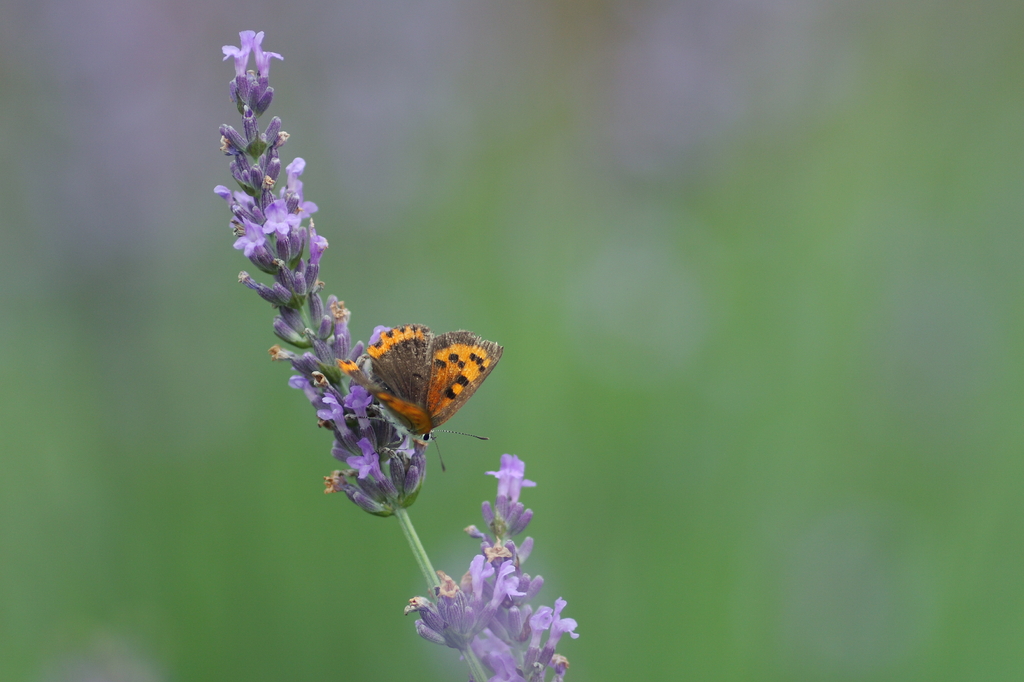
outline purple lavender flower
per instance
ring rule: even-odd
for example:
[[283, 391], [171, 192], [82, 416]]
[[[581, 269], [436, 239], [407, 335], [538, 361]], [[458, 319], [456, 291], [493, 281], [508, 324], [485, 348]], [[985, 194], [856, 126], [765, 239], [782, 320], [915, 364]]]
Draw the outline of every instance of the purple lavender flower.
[[[257, 33], [250, 30], [239, 32], [242, 47], [226, 46], [221, 47], [226, 61], [229, 57], [234, 57], [236, 78], [245, 76], [249, 55], [253, 48]], [[261, 43], [264, 34], [261, 31], [258, 35]]]
[[413, 598], [405, 612], [421, 611], [421, 619], [416, 626], [421, 635], [435, 642], [439, 637], [447, 646], [463, 651], [468, 647], [473, 637], [486, 628], [505, 598], [512, 595], [521, 596], [515, 589], [519, 581], [509, 576], [516, 570], [511, 560], [502, 563], [496, 572], [492, 566], [487, 575], [496, 579], [480, 586], [489, 588], [486, 594], [482, 590], [478, 593], [465, 591], [450, 577], [438, 570], [441, 584], [435, 591], [436, 605], [420, 598]]
[[229, 206], [232, 204], [233, 195], [230, 189], [222, 185], [217, 185], [214, 189], [214, 193], [226, 200]]
[[265, 33], [261, 31], [252, 39], [252, 48], [255, 54], [255, 60], [258, 75], [265, 78], [269, 78], [270, 64], [270, 58], [276, 58], [283, 61], [283, 57], [278, 53], [263, 51], [261, 45]]
[[285, 200], [276, 200], [266, 207], [265, 213], [266, 221], [262, 228], [264, 233], [269, 234], [276, 233], [278, 238], [287, 238], [292, 230], [298, 228], [301, 221], [301, 219], [297, 214], [288, 212]]
[[326, 238], [317, 234], [315, 229], [311, 224], [310, 231], [310, 265], [318, 266], [323, 253], [328, 247], [328, 242]]
[[[257, 116], [263, 113], [271, 103], [273, 91], [268, 84], [271, 58], [284, 59], [280, 54], [262, 50], [261, 44], [264, 37], [264, 32], [243, 31], [239, 34], [241, 47], [223, 46], [222, 50], [225, 60], [233, 56], [235, 67], [235, 77], [230, 87], [230, 96], [239, 106], [239, 112], [244, 114], [242, 105], [248, 106]], [[256, 73], [246, 71], [250, 54], [254, 52], [257, 69]]]
[[510, 537], [524, 529], [533, 513], [526, 514], [518, 498], [522, 487], [537, 485], [524, 477], [525, 464], [514, 455], [502, 455], [499, 471], [486, 473], [498, 477], [498, 492], [495, 508], [508, 510], [512, 516], [508, 519], [488, 513], [492, 506], [484, 502], [484, 516], [493, 534], [484, 533], [471, 526], [467, 530], [470, 536], [481, 540], [480, 551], [473, 558], [459, 585], [440, 570], [441, 586], [435, 589], [433, 602], [421, 596], [413, 598], [404, 612], [420, 614], [415, 628], [424, 639], [466, 652], [467, 648], [495, 675], [488, 680], [513, 680], [525, 682], [544, 682], [548, 668], [555, 670], [553, 681], [562, 681], [569, 661], [554, 651], [564, 634], [577, 638], [575, 619], [560, 617], [567, 603], [559, 597], [553, 606], [533, 607], [530, 603], [543, 586], [543, 578], [523, 573], [522, 568], [534, 541], [527, 537], [519, 547]]
[[242, 235], [237, 238], [233, 245], [235, 249], [243, 250], [244, 255], [248, 258], [252, 258], [257, 249], [264, 246], [266, 240], [260, 227], [246, 218], [242, 223], [244, 231]]
[[367, 438], [363, 438], [356, 442], [362, 453], [360, 456], [350, 456], [346, 458], [346, 462], [351, 466], [358, 469], [357, 477], [364, 480], [370, 473], [374, 474], [375, 478], [381, 478], [383, 475], [380, 469], [379, 462], [379, 457], [372, 444]]
[[299, 179], [305, 168], [305, 161], [300, 157], [298, 157], [286, 166], [287, 180], [286, 187], [281, 192], [281, 198], [289, 199], [293, 197], [298, 209], [298, 214], [303, 220], [319, 210], [317, 206], [313, 201], [304, 201], [303, 188], [303, 182]]
[[[527, 650], [524, 662], [528, 667], [546, 666], [551, 662], [556, 645], [563, 634], [568, 633], [573, 638], [578, 638], [578, 634], [574, 632], [577, 625], [575, 620], [570, 618], [562, 619], [559, 615], [566, 605], [565, 599], [557, 598], [554, 609], [545, 606], [541, 607], [535, 615], [530, 618], [530, 626], [532, 630], [530, 645]], [[548, 638], [543, 648], [539, 647], [543, 631], [549, 631]]]
[[356, 417], [361, 430], [369, 427], [370, 423], [369, 409], [373, 402], [374, 398], [366, 389], [358, 385], [352, 385], [350, 391], [344, 400], [344, 404]]
[[[328, 394], [321, 396], [321, 401], [328, 406], [317, 411], [317, 416], [322, 420], [328, 421], [331, 420], [344, 422], [345, 412], [342, 404], [333, 395]], [[292, 385], [292, 380], [289, 380], [289, 384]], [[297, 378], [304, 379], [302, 376]]]
[[[426, 460], [425, 456], [426, 442], [416, 441], [412, 448], [399, 448], [383, 449], [374, 448], [369, 439], [361, 438], [354, 446], [360, 449], [361, 455], [352, 455], [351, 446], [344, 445], [337, 439], [332, 453], [356, 469], [337, 470], [325, 478], [326, 493], [343, 492], [356, 504], [370, 513], [380, 516], [389, 516], [395, 513], [395, 509], [407, 507], [414, 502], [424, 478]], [[390, 456], [382, 462], [379, 453], [381, 449]]]
[[500, 539], [517, 535], [524, 531], [532, 518], [533, 512], [526, 509], [519, 501], [521, 487], [534, 487], [536, 483], [524, 478], [525, 465], [517, 456], [506, 454], [501, 457], [499, 471], [485, 472], [498, 478], [498, 492], [494, 507], [486, 500], [482, 505], [482, 513], [495, 537]]
[[525, 478], [525, 464], [515, 455], [505, 454], [501, 456], [499, 471], [490, 471], [485, 474], [492, 475], [499, 479], [498, 490], [498, 496], [505, 496], [512, 502], [518, 502], [520, 491], [523, 486], [534, 487], [536, 483]]
[[[279, 152], [289, 137], [275, 116], [261, 133], [257, 120], [270, 104], [274, 90], [269, 85], [270, 61], [282, 55], [262, 49], [264, 32], [241, 31], [239, 47], [223, 46], [224, 57], [234, 59], [235, 75], [228, 88], [242, 119], [240, 130], [228, 125], [221, 125], [221, 148], [230, 159], [229, 168], [240, 189], [235, 192], [220, 184], [213, 191], [229, 205], [235, 247], [261, 271], [273, 277], [272, 282], [259, 282], [243, 270], [238, 280], [276, 308], [273, 331], [284, 343], [306, 352], [297, 353], [275, 346], [270, 350], [273, 360], [289, 361], [296, 373], [287, 384], [303, 391], [317, 413], [321, 425], [334, 433], [333, 455], [353, 469], [337, 471], [327, 478], [327, 492], [343, 492], [364, 510], [384, 517], [413, 503], [426, 474], [425, 446], [398, 432], [367, 391], [357, 386], [347, 392], [337, 361], [358, 359], [365, 344], [352, 342], [348, 328], [349, 312], [336, 297], [321, 298], [324, 285], [318, 278], [319, 264], [328, 243], [313, 227], [310, 216], [319, 209], [315, 203], [305, 199], [301, 177], [307, 162], [297, 157], [285, 166], [286, 180], [279, 193], [274, 192], [282, 166]], [[256, 71], [248, 71], [250, 56], [255, 58]]]

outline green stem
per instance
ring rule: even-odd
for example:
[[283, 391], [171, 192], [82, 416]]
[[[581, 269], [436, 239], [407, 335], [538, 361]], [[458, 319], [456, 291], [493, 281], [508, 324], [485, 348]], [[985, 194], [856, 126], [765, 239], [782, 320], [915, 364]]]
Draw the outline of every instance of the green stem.
[[[402, 508], [396, 508], [394, 514], [398, 520], [428, 587], [428, 592], [433, 599], [435, 595], [434, 588], [440, 586], [440, 581], [416, 532], [406, 509]], [[466, 661], [475, 682], [485, 682], [489, 677], [482, 665], [469, 646], [461, 652]]]
[[470, 669], [474, 682], [486, 682], [489, 678], [482, 665], [468, 645], [467, 647], [462, 653]]
[[412, 524], [406, 509], [402, 507], [395, 509], [394, 514], [398, 520], [414, 556], [427, 584], [429, 596], [434, 599], [434, 588], [440, 586], [440, 581], [418, 536]]

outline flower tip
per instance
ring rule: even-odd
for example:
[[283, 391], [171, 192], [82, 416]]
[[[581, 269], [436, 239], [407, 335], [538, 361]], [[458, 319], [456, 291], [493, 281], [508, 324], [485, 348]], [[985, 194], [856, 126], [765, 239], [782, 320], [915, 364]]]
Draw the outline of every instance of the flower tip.
[[339, 492], [342, 488], [341, 487], [344, 482], [342, 470], [335, 470], [329, 475], [324, 477], [325, 485], [325, 494], [330, 494], [335, 492]]
[[[276, 344], [267, 350], [270, 356], [273, 361], [284, 361], [294, 359], [295, 355], [280, 346], [280, 345]], [[295, 375], [305, 383], [306, 379], [300, 375]], [[288, 380], [290, 385], [294, 382], [295, 376]]]
[[442, 571], [438, 570], [436, 572], [441, 583], [439, 587], [436, 588], [439, 596], [453, 598], [458, 594], [459, 590], [458, 584], [449, 576]]
[[429, 608], [430, 604], [429, 600], [421, 596], [417, 596], [410, 599], [408, 604], [404, 609], [404, 615], [409, 615], [409, 613], [420, 611]]

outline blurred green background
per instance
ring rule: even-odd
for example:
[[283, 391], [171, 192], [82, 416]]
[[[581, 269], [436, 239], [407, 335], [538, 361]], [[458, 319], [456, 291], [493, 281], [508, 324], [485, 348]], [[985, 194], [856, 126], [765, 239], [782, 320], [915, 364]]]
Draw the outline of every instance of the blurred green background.
[[283, 156], [306, 158], [306, 198], [318, 202], [317, 229], [331, 241], [320, 275], [351, 309], [357, 339], [379, 324], [426, 323], [438, 331], [467, 328], [506, 346], [501, 366], [449, 426], [492, 439], [441, 438], [448, 473], [434, 466], [412, 515], [436, 566], [460, 576], [476, 546], [460, 529], [478, 520], [502, 452], [526, 460], [536, 548], [526, 568], [547, 578], [540, 602], [563, 596], [582, 637], [559, 645], [572, 664], [568, 680], [1008, 680], [1024, 678], [1024, 423], [1024, 290], [1024, 5], [1018, 2], [475, 2], [186, 3], [12, 0], [0, 6], [0, 120], [4, 134], [0, 353], [0, 681], [465, 680], [455, 653], [420, 640], [401, 608], [424, 587], [396, 522], [362, 514], [341, 495], [323, 496], [321, 477], [336, 466], [307, 401], [287, 386], [288, 368], [269, 362], [271, 309], [234, 279], [249, 264], [233, 249], [225, 205], [211, 190], [229, 179], [216, 126], [239, 121], [226, 93], [233, 70], [219, 53], [243, 28], [267, 31], [265, 47], [286, 57], [273, 65], [274, 107], [292, 136]]

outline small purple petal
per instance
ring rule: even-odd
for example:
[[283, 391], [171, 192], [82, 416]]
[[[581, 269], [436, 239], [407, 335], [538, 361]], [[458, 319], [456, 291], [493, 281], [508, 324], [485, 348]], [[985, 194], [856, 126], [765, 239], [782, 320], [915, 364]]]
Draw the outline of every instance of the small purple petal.
[[535, 482], [524, 478], [525, 463], [515, 455], [503, 454], [500, 459], [500, 467], [498, 472], [491, 471], [486, 474], [495, 476], [498, 480], [498, 496], [506, 495], [511, 503], [518, 501], [521, 487], [531, 487], [536, 486]]
[[343, 404], [349, 409], [353, 411], [359, 420], [360, 429], [368, 429], [370, 426], [370, 421], [366, 410], [373, 400], [373, 396], [365, 389], [361, 386], [357, 385], [350, 386], [350, 391], [343, 400]]
[[304, 200], [303, 183], [298, 177], [303, 173], [306, 163], [302, 157], [297, 157], [286, 167], [287, 177], [286, 187], [281, 192], [282, 198], [289, 195], [293, 196], [299, 209], [298, 215], [303, 219], [318, 211], [317, 205], [313, 202]]
[[263, 226], [263, 232], [267, 234], [277, 232], [280, 237], [287, 237], [291, 230], [298, 227], [300, 220], [296, 214], [289, 213], [285, 201], [279, 199], [271, 203], [265, 210], [266, 222]]
[[321, 394], [317, 390], [304, 375], [294, 375], [287, 381], [290, 387], [302, 390], [306, 396], [311, 402], [315, 409], [321, 409], [323, 405]]
[[243, 250], [246, 257], [251, 257], [256, 249], [264, 245], [266, 240], [259, 226], [247, 219], [244, 219], [245, 234], [237, 238], [233, 245], [235, 249]]
[[322, 400], [328, 407], [317, 411], [317, 416], [321, 419], [344, 423], [344, 411], [342, 406], [334, 396], [328, 394], [323, 396]]
[[373, 473], [375, 478], [379, 479], [383, 477], [379, 467], [379, 457], [368, 439], [362, 438], [357, 443], [363, 454], [362, 456], [354, 456], [347, 458], [346, 462], [352, 467], [358, 469], [358, 479], [365, 479], [369, 473]]
[[[224, 60], [233, 57], [235, 61], [235, 68], [236, 76], [244, 76], [246, 71], [249, 55], [254, 47], [253, 42], [257, 35], [254, 31], [246, 30], [239, 33], [241, 43], [241, 47], [226, 45], [221, 48], [224, 55]], [[259, 40], [262, 40], [263, 33], [259, 33]]]
[[[291, 189], [301, 196], [301, 183], [298, 179], [304, 171], [306, 163], [302, 157], [297, 157], [286, 166], [287, 179], [287, 187]], [[298, 189], [295, 188], [298, 182]]]
[[494, 568], [485, 558], [482, 554], [477, 554], [472, 560], [469, 571], [471, 578], [474, 598], [478, 603], [482, 598], [482, 594], [485, 580], [495, 573]]
[[310, 263], [314, 265], [318, 265], [323, 253], [328, 247], [328, 241], [324, 237], [317, 234], [314, 227], [310, 227]]
[[500, 603], [506, 596], [522, 596], [524, 593], [516, 591], [519, 581], [516, 576], [511, 575], [515, 570], [515, 566], [513, 561], [507, 560], [500, 566], [494, 585], [494, 592], [490, 604], [493, 607]]
[[358, 414], [366, 415], [366, 410], [373, 400], [373, 396], [366, 389], [358, 385], [354, 385], [344, 400], [345, 406], [351, 409]]
[[553, 610], [547, 606], [541, 606], [534, 615], [532, 615], [529, 621], [535, 637], [538, 641], [541, 633], [549, 628], [553, 620]]
[[264, 37], [264, 31], [256, 34], [253, 46], [257, 71], [261, 77], [265, 77], [269, 76], [271, 58], [276, 58], [283, 61], [283, 56], [277, 53], [262, 50], [261, 44]]
[[553, 614], [554, 620], [551, 626], [551, 633], [549, 637], [549, 644], [553, 639], [556, 643], [562, 634], [568, 633], [574, 639], [580, 636], [573, 631], [577, 626], [576, 620], [569, 618], [560, 618], [560, 614], [567, 604], [565, 600], [560, 597], [555, 600], [555, 608]]

